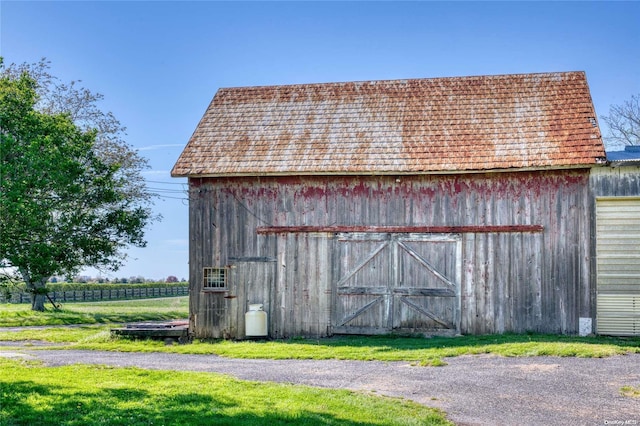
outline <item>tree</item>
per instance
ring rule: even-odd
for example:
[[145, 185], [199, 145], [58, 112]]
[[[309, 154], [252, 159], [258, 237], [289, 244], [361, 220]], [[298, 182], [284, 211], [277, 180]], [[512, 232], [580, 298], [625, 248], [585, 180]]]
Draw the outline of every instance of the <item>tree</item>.
[[126, 179], [131, 171], [114, 156], [107, 155], [99, 142], [99, 129], [85, 129], [75, 124], [70, 113], [39, 109], [38, 81], [25, 69], [19, 75], [3, 70], [0, 76], [0, 267], [17, 271], [33, 295], [32, 310], [44, 310], [45, 283], [51, 275], [72, 275], [85, 266], [117, 270], [126, 258], [121, 250], [130, 245], [145, 247], [143, 229], [153, 218], [148, 207], [150, 197], [138, 179], [133, 185]]
[[611, 105], [608, 116], [601, 116], [602, 120], [609, 126], [609, 133], [605, 140], [610, 143], [620, 145], [640, 145], [640, 94], [636, 95], [632, 95], [630, 100], [625, 101], [622, 105]]
[[126, 130], [111, 112], [103, 112], [97, 104], [105, 98], [102, 94], [93, 92], [80, 86], [81, 80], [74, 80], [67, 84], [62, 82], [50, 73], [50, 62], [43, 58], [37, 63], [12, 64], [2, 70], [3, 74], [15, 80], [26, 72], [37, 83], [35, 88], [37, 96], [35, 108], [39, 111], [51, 115], [64, 113], [83, 131], [95, 131], [96, 137], [93, 150], [106, 164], [117, 165], [116, 177], [121, 179], [121, 190], [128, 193], [129, 197], [149, 203], [152, 201], [152, 193], [148, 191], [141, 173], [149, 167], [147, 159], [143, 157], [125, 141]]

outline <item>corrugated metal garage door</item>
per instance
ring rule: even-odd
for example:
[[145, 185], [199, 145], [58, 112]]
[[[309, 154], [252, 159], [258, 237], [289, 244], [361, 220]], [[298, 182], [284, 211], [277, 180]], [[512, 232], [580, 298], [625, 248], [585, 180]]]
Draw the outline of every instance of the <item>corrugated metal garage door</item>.
[[602, 334], [627, 336], [640, 335], [640, 198], [618, 197], [616, 198], [600, 198], [596, 200], [597, 302], [597, 333]]

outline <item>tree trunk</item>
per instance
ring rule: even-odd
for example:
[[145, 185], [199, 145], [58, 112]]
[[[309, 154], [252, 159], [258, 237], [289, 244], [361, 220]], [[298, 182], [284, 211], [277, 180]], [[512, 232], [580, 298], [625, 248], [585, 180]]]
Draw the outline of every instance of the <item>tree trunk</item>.
[[45, 309], [44, 305], [45, 301], [45, 296], [44, 294], [32, 293], [32, 299], [31, 308], [34, 312], [35, 311], [43, 312]]
[[31, 309], [34, 311], [39, 311], [41, 312], [45, 310], [45, 295], [46, 277], [40, 277], [34, 278], [24, 271], [21, 271], [21, 275], [22, 275], [26, 285], [27, 290], [31, 293]]

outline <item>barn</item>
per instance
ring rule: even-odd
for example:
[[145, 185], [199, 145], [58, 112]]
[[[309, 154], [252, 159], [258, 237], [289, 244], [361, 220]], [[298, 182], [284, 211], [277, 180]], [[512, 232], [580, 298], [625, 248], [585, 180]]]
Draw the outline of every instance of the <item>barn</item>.
[[596, 331], [600, 334], [631, 336], [640, 336], [640, 146], [626, 146], [624, 150], [607, 152], [609, 167], [593, 168], [591, 175], [591, 186], [595, 202], [595, 243], [596, 290], [597, 294], [596, 305]]
[[428, 335], [478, 334], [529, 331], [570, 334], [593, 331], [596, 315], [596, 292], [591, 261], [594, 245], [590, 236], [594, 199], [589, 187], [591, 169], [607, 162], [585, 74], [581, 72], [550, 73], [228, 88], [218, 90], [171, 172], [174, 177], [189, 177], [190, 327], [196, 337], [245, 338], [245, 314], [251, 305], [261, 304], [267, 315], [268, 335], [273, 338], [343, 334], [413, 333]]

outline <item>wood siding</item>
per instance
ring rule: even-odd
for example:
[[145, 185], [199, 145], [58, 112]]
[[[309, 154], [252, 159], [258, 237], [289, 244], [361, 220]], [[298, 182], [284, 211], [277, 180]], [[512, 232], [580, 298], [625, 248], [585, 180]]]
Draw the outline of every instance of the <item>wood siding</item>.
[[[244, 338], [244, 315], [250, 303], [264, 303], [271, 337], [318, 336], [333, 334], [342, 325], [376, 327], [375, 320], [388, 318], [376, 310], [389, 306], [395, 319], [420, 331], [419, 313], [434, 313], [425, 308], [430, 302], [415, 296], [423, 284], [417, 282], [397, 291], [397, 304], [376, 306], [350, 323], [343, 321], [371, 301], [340, 302], [340, 292], [355, 293], [354, 287], [386, 287], [385, 278], [395, 273], [384, 268], [403, 268], [415, 277], [422, 266], [414, 259], [436, 259], [434, 269], [458, 278], [448, 280], [459, 286], [451, 318], [457, 332], [473, 334], [532, 331], [577, 334], [579, 317], [595, 318], [593, 292], [590, 283], [590, 219], [589, 169], [561, 171], [469, 174], [464, 175], [287, 177], [190, 178], [190, 244], [191, 326], [197, 337]], [[401, 254], [387, 256], [391, 263], [370, 263], [364, 275], [372, 282], [362, 286], [339, 280], [373, 249], [376, 243], [355, 244], [345, 252], [344, 241], [357, 231], [366, 234], [377, 233], [391, 239], [412, 233], [417, 241], [428, 240], [444, 229], [458, 229], [453, 246], [441, 255], [412, 241], [399, 249]], [[205, 292], [202, 287], [203, 267], [230, 267], [228, 292]], [[451, 308], [443, 302], [438, 311], [443, 315]], [[447, 286], [435, 280], [428, 287], [441, 285], [443, 296]]]
[[640, 167], [629, 167], [622, 166], [618, 167], [601, 167], [593, 168], [590, 177], [590, 184], [594, 197], [613, 197], [640, 196]]

